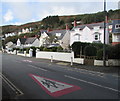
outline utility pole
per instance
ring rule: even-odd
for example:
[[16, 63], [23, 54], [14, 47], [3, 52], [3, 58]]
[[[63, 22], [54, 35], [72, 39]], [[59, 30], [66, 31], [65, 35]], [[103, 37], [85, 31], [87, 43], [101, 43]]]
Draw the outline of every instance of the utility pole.
[[104, 38], [103, 51], [103, 66], [106, 66], [106, 59], [105, 58], [106, 54], [105, 50], [106, 52], [106, 0], [104, 0]]

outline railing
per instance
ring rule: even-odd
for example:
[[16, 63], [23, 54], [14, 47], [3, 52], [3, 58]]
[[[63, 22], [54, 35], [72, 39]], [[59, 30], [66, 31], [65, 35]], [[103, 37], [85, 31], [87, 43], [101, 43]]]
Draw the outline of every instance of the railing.
[[94, 56], [90, 56], [80, 55], [80, 58], [89, 59], [96, 59], [98, 57]]

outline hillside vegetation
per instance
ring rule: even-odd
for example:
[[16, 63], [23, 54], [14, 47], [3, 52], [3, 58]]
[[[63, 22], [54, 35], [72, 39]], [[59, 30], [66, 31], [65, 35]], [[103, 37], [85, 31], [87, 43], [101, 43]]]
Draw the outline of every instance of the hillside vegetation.
[[[71, 28], [73, 27], [72, 23], [74, 20], [79, 21], [81, 21], [81, 24], [87, 24], [95, 22], [99, 22], [104, 21], [104, 12], [97, 12], [99, 13], [87, 14], [78, 15], [62, 16], [48, 16], [40, 21], [33, 22], [17, 26], [18, 25], [10, 25], [2, 26], [2, 34], [4, 35], [6, 33], [12, 32], [16, 31], [14, 32], [18, 31], [23, 28], [27, 28], [32, 27], [35, 31], [39, 31], [41, 29], [47, 29], [49, 27], [51, 29], [63, 29], [65, 28], [65, 24], [68, 24], [70, 29]], [[116, 9], [118, 10], [110, 10], [107, 12], [108, 18], [109, 19], [120, 19], [120, 9]]]

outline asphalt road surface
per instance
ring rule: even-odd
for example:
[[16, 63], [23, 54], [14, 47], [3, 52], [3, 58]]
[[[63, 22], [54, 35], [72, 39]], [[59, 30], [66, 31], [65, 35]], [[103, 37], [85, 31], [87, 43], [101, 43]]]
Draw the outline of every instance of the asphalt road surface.
[[67, 66], [52, 63], [44, 61], [41, 59], [36, 59], [18, 56], [14, 55], [4, 54], [2, 56], [2, 73], [0, 73], [1, 76], [3, 80], [3, 98], [6, 99], [56, 99], [115, 99], [119, 99], [119, 91], [118, 87], [119, 83], [119, 77], [108, 74], [97, 72], [88, 71], [81, 69], [74, 68]]

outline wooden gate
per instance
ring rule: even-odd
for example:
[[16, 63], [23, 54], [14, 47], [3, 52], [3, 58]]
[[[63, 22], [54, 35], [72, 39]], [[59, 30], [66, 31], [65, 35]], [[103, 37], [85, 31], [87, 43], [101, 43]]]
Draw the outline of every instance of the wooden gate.
[[87, 65], [94, 65], [94, 61], [96, 58], [96, 56], [86, 56], [82, 55], [79, 57], [84, 58], [84, 64]]
[[94, 59], [84, 59], [84, 64], [87, 65], [94, 65]]

